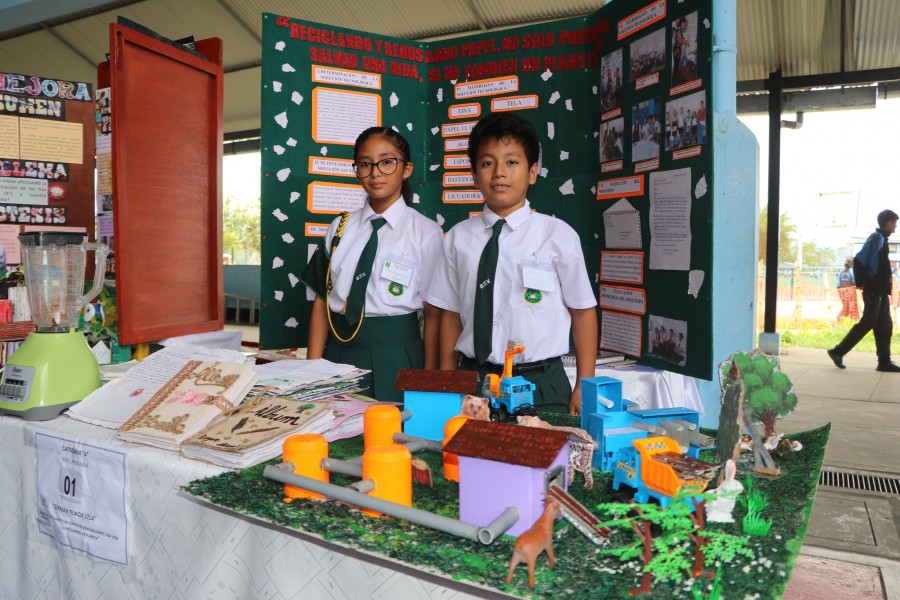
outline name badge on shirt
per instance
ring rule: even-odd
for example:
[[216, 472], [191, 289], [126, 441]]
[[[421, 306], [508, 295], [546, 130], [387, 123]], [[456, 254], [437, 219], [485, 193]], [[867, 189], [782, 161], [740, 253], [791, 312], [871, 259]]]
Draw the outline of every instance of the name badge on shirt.
[[549, 292], [556, 292], [556, 274], [552, 265], [547, 263], [523, 262], [521, 265], [523, 277], [523, 284], [525, 288]]
[[385, 259], [380, 277], [399, 284], [405, 287], [410, 285], [414, 267], [409, 264], [391, 258]]

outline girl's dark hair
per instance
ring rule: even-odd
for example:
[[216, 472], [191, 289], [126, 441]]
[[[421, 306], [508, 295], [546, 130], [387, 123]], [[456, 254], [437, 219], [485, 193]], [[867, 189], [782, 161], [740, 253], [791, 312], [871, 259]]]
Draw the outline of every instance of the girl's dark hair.
[[488, 140], [501, 140], [509, 138], [519, 143], [525, 152], [529, 168], [538, 162], [540, 151], [540, 143], [536, 132], [531, 122], [518, 115], [511, 113], [502, 112], [491, 114], [479, 120], [469, 135], [468, 154], [473, 171], [476, 167], [478, 154], [483, 143]]
[[[370, 138], [376, 136], [380, 136], [392, 144], [399, 152], [403, 161], [412, 164], [410, 146], [407, 140], [399, 133], [392, 128], [380, 126], [375, 126], [365, 130], [357, 137], [354, 147], [354, 159], [355, 161], [360, 151], [360, 147]], [[407, 206], [411, 206], [413, 197], [411, 186], [409, 180], [404, 178], [401, 188], [401, 194]]]

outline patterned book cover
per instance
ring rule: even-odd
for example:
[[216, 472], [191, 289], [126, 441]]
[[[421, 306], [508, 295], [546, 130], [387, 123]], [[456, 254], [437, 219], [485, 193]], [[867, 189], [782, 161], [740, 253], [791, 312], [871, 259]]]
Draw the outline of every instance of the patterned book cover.
[[[289, 435], [304, 433], [320, 433], [329, 428], [334, 419], [327, 402], [310, 402], [277, 396], [259, 396], [233, 410], [185, 442], [182, 447], [197, 446], [227, 452], [237, 452], [256, 446], [260, 446]], [[191, 454], [198, 450], [193, 448]]]
[[121, 439], [153, 444], [156, 439], [162, 447], [175, 446], [201, 429], [218, 416], [228, 411], [241, 402], [258, 378], [252, 365], [212, 361], [190, 361], [118, 429]]

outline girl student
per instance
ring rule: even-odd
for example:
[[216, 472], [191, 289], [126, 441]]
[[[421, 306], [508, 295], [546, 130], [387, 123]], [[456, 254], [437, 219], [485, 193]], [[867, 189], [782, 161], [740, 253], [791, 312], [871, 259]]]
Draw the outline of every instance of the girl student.
[[[438, 330], [440, 310], [422, 301], [430, 285], [434, 267], [443, 252], [443, 234], [439, 225], [410, 207], [412, 192], [408, 180], [414, 169], [407, 140], [393, 129], [378, 126], [365, 129], [355, 141], [353, 169], [367, 196], [362, 208], [340, 216], [332, 222], [321, 245], [310, 260], [301, 278], [316, 294], [311, 311], [307, 358], [321, 358], [373, 371], [370, 395], [381, 401], [402, 401], [401, 393], [393, 388], [398, 371], [405, 368], [438, 368]], [[417, 315], [420, 310], [424, 313], [424, 326], [421, 334]]]

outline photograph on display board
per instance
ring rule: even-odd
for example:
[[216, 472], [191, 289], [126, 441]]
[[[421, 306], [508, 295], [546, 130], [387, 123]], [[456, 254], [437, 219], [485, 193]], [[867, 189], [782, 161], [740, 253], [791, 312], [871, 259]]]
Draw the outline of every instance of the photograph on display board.
[[647, 345], [647, 354], [674, 364], [683, 365], [687, 362], [687, 321], [671, 319], [654, 315], [650, 315], [648, 322], [649, 343]]
[[631, 81], [663, 70], [665, 66], [666, 50], [666, 39], [665, 30], [661, 28], [648, 35], [637, 40], [630, 45], [630, 61], [629, 80]]
[[653, 98], [633, 105], [631, 113], [633, 118], [632, 135], [632, 163], [658, 157], [660, 150], [660, 138], [662, 134], [662, 127], [660, 123], [662, 115], [661, 102], [660, 98]]
[[706, 119], [707, 115], [705, 91], [700, 91], [689, 95], [671, 100], [666, 103], [666, 150], [673, 150], [699, 144], [706, 143]]
[[696, 11], [678, 19], [672, 23], [672, 71], [671, 82], [673, 86], [692, 81], [698, 78], [697, 63], [698, 41], [697, 29], [698, 15]]
[[623, 50], [620, 48], [601, 58], [601, 81], [600, 85], [601, 109], [604, 113], [622, 106], [622, 76]]
[[615, 160], [621, 160], [623, 156], [624, 130], [624, 118], [621, 117], [601, 123], [600, 134], [600, 163]]

